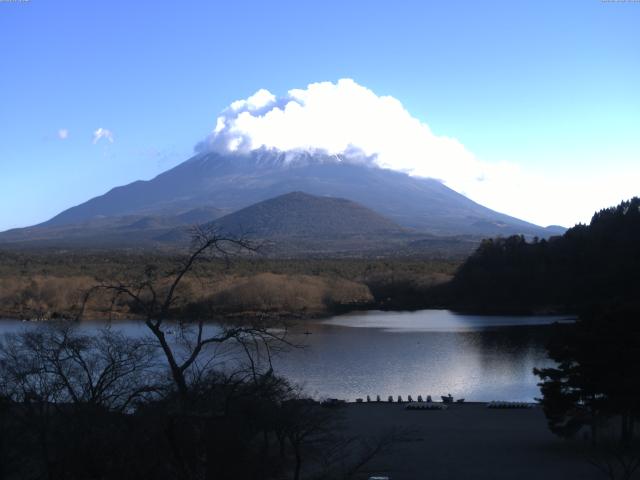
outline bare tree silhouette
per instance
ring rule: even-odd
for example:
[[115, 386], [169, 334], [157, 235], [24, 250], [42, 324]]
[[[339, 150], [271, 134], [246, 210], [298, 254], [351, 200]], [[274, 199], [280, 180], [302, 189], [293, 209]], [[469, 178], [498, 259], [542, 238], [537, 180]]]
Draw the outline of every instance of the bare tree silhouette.
[[228, 262], [231, 256], [244, 252], [256, 252], [258, 247], [245, 238], [222, 235], [214, 229], [197, 226], [192, 229], [192, 245], [189, 253], [177, 266], [174, 270], [160, 276], [154, 267], [147, 267], [141, 279], [112, 282], [103, 282], [86, 291], [78, 318], [83, 315], [88, 301], [95, 292], [102, 291], [111, 292], [111, 309], [122, 297], [131, 302], [135, 310], [142, 313], [146, 327], [156, 339], [165, 357], [174, 383], [182, 398], [187, 397], [189, 390], [188, 375], [206, 346], [230, 343], [238, 344], [247, 355], [255, 374], [256, 363], [251, 354], [266, 353], [270, 367], [271, 354], [281, 346], [288, 344], [286, 337], [286, 329], [272, 330], [264, 322], [256, 321], [249, 325], [225, 325], [218, 328], [206, 328], [206, 319], [201, 316], [193, 322], [178, 321], [177, 326], [180, 330], [175, 342], [171, 342], [168, 337], [172, 334], [172, 326], [167, 323], [179, 298], [178, 288], [183, 280], [192, 270], [198, 261], [211, 254]]

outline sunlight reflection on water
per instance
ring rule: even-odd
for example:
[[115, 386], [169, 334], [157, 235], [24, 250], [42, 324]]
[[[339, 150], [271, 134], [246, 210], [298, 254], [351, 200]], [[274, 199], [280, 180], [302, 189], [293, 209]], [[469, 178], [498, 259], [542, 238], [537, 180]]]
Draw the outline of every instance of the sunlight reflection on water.
[[284, 375], [301, 383], [313, 395], [351, 399], [380, 395], [385, 401], [387, 396], [432, 395], [434, 400], [447, 393], [470, 400], [485, 401], [500, 399], [531, 401], [539, 395], [536, 378], [532, 372], [533, 368], [550, 365], [544, 346], [550, 329], [544, 326], [557, 321], [567, 321], [569, 317], [529, 316], [531, 317], [460, 315], [442, 309], [413, 312], [361, 312], [339, 316], [316, 324], [308, 330], [311, 335], [299, 335], [295, 339], [307, 345], [305, 349], [289, 353], [286, 357], [277, 360], [276, 365]]
[[[532, 372], [533, 368], [550, 365], [543, 345], [552, 330], [547, 326], [553, 322], [570, 320], [569, 317], [534, 316], [530, 317], [462, 315], [443, 310], [424, 310], [413, 312], [388, 312], [372, 311], [347, 314], [320, 321], [305, 321], [292, 328], [288, 339], [305, 347], [291, 350], [274, 358], [274, 371], [303, 386], [305, 392], [318, 398], [333, 397], [351, 400], [368, 395], [373, 399], [379, 394], [384, 401], [390, 395], [432, 396], [435, 400], [448, 393], [474, 401], [507, 400], [531, 401], [539, 395], [536, 378]], [[147, 335], [144, 324], [134, 321], [114, 322], [115, 327], [132, 336]], [[0, 334], [30, 328], [34, 324], [4, 319], [0, 324]], [[104, 325], [100, 321], [81, 324], [81, 329], [91, 331]], [[218, 327], [212, 323], [206, 329], [213, 330]], [[230, 353], [224, 348], [217, 353]]]

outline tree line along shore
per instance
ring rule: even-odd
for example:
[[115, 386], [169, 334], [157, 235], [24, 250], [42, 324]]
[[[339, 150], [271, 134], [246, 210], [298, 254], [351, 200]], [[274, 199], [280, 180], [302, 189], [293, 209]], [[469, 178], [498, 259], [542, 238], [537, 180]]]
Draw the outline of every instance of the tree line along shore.
[[[430, 287], [449, 281], [461, 262], [460, 258], [370, 259], [271, 259], [239, 257], [228, 261], [216, 258], [202, 258], [180, 285], [180, 300], [171, 313], [177, 318], [206, 314], [215, 317], [231, 318], [262, 314], [296, 318], [319, 317], [354, 309], [373, 308], [415, 309], [426, 306]], [[99, 252], [52, 251], [0, 252], [0, 318], [37, 319], [75, 318], [81, 308], [84, 293], [101, 282], [139, 279], [150, 269], [155, 270], [160, 285], [180, 260], [180, 254], [163, 253], [109, 251]], [[83, 318], [135, 318], [138, 312], [125, 302], [111, 306], [106, 295], [96, 295], [86, 306]]]

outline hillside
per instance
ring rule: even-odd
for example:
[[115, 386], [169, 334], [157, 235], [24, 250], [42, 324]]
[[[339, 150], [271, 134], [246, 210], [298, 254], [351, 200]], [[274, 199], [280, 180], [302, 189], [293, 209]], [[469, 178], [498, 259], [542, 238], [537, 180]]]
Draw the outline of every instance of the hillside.
[[[438, 256], [457, 256], [469, 254], [478, 243], [477, 239], [461, 237], [438, 237], [409, 230], [361, 205], [346, 199], [314, 196], [303, 192], [292, 192], [250, 206], [202, 226], [227, 236], [247, 238], [259, 246], [260, 255], [289, 257], [312, 256], [356, 257], [365, 256], [411, 256], [415, 255]], [[189, 230], [177, 228], [154, 238], [161, 245], [188, 245], [191, 238]]]
[[637, 249], [640, 244], [640, 198], [634, 198], [615, 207], [602, 210], [594, 215], [589, 225], [578, 225], [570, 229], [562, 236], [530, 242], [519, 236], [485, 240], [476, 251], [459, 269], [452, 282], [442, 288], [434, 290], [431, 294], [434, 299], [459, 309], [479, 311], [558, 311], [577, 312], [591, 305], [637, 305], [640, 282], [640, 256]]
[[222, 231], [235, 235], [247, 234], [257, 238], [300, 237], [314, 237], [331, 238], [352, 235], [371, 235], [400, 234], [407, 231], [394, 222], [361, 205], [346, 199], [313, 196], [302, 192], [292, 192], [250, 206], [216, 220], [213, 224]]

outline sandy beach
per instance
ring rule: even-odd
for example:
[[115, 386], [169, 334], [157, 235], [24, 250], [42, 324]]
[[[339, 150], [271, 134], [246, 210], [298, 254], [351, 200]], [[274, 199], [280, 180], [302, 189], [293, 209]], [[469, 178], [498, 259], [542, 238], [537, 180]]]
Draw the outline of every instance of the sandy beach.
[[372, 403], [351, 403], [342, 408], [349, 433], [363, 435], [379, 435], [394, 429], [405, 430], [404, 439], [393, 446], [390, 451], [374, 459], [366, 468], [368, 475], [383, 474], [394, 480], [445, 480], [461, 479], [522, 480], [599, 479], [601, 474], [587, 460], [584, 442], [566, 441], [555, 436], [548, 430], [545, 417], [540, 406], [529, 409], [490, 409], [483, 403], [472, 403], [450, 406], [447, 410], [435, 411], [406, 410], [404, 404]]

